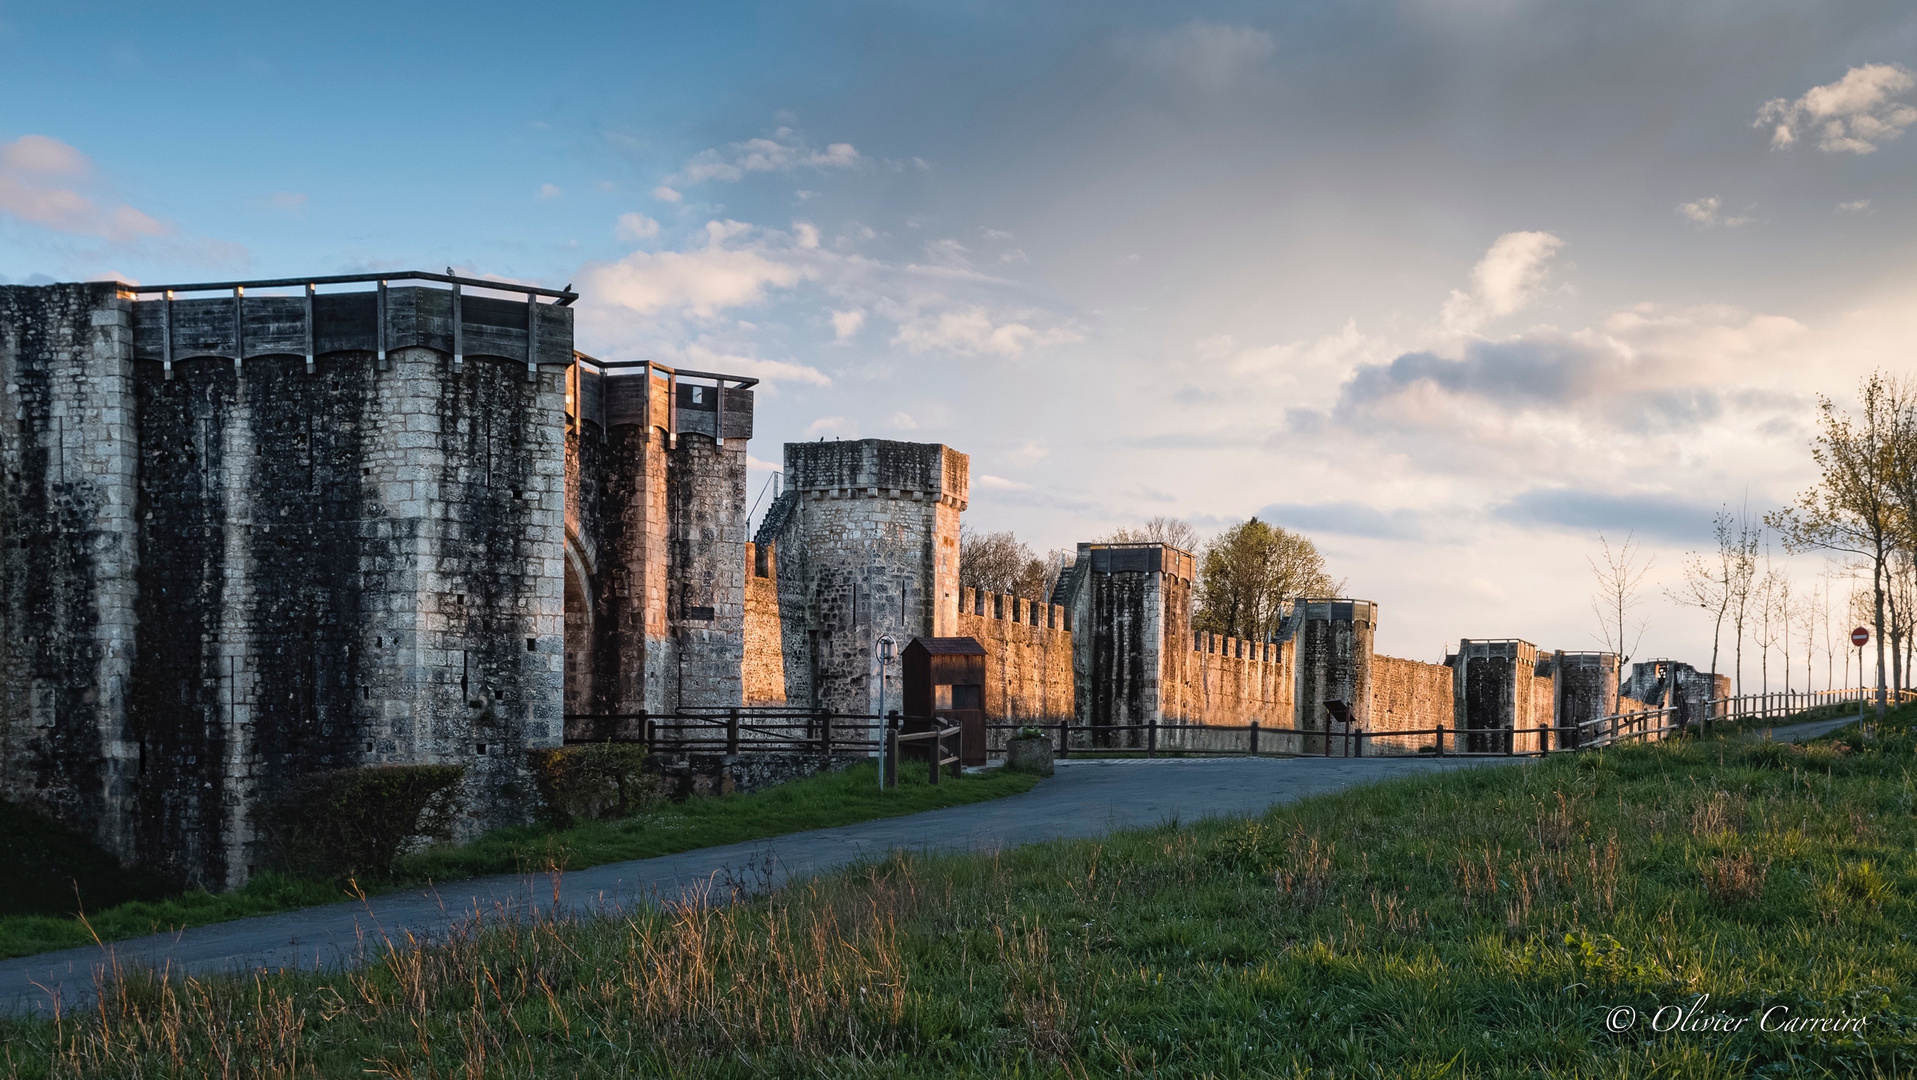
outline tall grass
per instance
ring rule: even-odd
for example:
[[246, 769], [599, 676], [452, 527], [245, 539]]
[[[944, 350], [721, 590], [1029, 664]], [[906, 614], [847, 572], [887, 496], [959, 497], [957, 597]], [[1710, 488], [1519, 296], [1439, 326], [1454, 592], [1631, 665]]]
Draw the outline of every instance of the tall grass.
[[[1305, 801], [1265, 815], [1023, 847], [992, 856], [893, 857], [759, 898], [728, 897], [576, 923], [492, 917], [440, 947], [396, 942], [381, 961], [353, 973], [164, 982], [147, 976], [106, 980], [99, 1006], [57, 1021], [0, 1024], [12, 1076], [1284, 1076], [1893, 1077], [1917, 1073], [1917, 783], [1917, 748], [1906, 723], [1869, 747], [1844, 740], [1806, 749], [1739, 741], [1672, 742], [1415, 778]], [[1652, 1013], [1709, 994], [1704, 1012], [1744, 1017], [1779, 1003], [1800, 1015], [1868, 1017], [1865, 1033], [1652, 1032]], [[1607, 1031], [1606, 1013], [1624, 1004], [1645, 1018], [1627, 1032]]]
[[630, 818], [582, 823], [566, 830], [533, 825], [501, 829], [464, 844], [449, 844], [400, 859], [393, 878], [386, 881], [336, 882], [262, 873], [242, 889], [219, 895], [200, 890], [88, 911], [86, 918], [28, 915], [0, 916], [0, 959], [115, 940], [350, 899], [359, 895], [412, 885], [447, 882], [487, 874], [576, 869], [989, 800], [1030, 790], [1037, 777], [1000, 770], [969, 774], [934, 785], [927, 782], [923, 765], [905, 765], [897, 788], [879, 791], [875, 764], [867, 762], [753, 792], [660, 805]]

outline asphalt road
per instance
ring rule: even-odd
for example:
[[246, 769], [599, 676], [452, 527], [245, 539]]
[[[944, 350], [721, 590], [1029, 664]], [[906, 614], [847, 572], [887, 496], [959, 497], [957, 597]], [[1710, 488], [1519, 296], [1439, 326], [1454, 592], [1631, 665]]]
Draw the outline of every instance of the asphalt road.
[[[105, 965], [150, 966], [178, 974], [333, 968], [359, 963], [387, 940], [442, 938], [475, 914], [596, 911], [740, 889], [753, 892], [901, 849], [938, 852], [995, 850], [1049, 839], [1095, 836], [1121, 829], [1220, 816], [1249, 815], [1307, 796], [1401, 776], [1529, 759], [1381, 758], [1238, 758], [1133, 760], [1070, 760], [1028, 793], [993, 801], [568, 872], [559, 878], [502, 875], [192, 928], [187, 930], [0, 961], [0, 1011], [45, 1013], [85, 1006]], [[1840, 720], [1775, 729], [1771, 737], [1794, 740], [1815, 737], [1848, 722]]]

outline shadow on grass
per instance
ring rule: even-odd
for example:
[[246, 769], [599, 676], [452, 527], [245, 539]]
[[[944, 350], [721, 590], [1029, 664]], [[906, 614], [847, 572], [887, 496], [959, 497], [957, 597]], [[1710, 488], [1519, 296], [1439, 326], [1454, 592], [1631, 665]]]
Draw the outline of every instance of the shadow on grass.
[[[1037, 782], [1036, 776], [993, 770], [928, 784], [922, 767], [903, 767], [900, 786], [881, 793], [874, 764], [868, 762], [750, 793], [664, 804], [624, 820], [588, 822], [563, 831], [536, 826], [502, 829], [465, 844], [441, 846], [400, 860], [392, 881], [359, 883], [371, 892], [497, 873], [577, 869], [978, 802], [1025, 792]], [[150, 883], [148, 898], [88, 907], [85, 920], [66, 914], [14, 913], [0, 917], [0, 959], [48, 951], [116, 940], [351, 899], [352, 885], [262, 872], [241, 889], [220, 895], [199, 890], [167, 896]], [[90, 869], [105, 855], [89, 848], [66, 860]]]

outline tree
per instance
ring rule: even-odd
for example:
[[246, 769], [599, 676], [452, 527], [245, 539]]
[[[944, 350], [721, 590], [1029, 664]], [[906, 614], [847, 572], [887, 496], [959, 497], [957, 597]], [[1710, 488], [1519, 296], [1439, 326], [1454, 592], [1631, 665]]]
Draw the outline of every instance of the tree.
[[1890, 551], [1908, 532], [1899, 497], [1898, 471], [1910, 462], [1908, 395], [1896, 381], [1874, 372], [1861, 386], [1859, 418], [1838, 411], [1831, 399], [1819, 396], [1819, 433], [1812, 439], [1811, 454], [1821, 473], [1819, 483], [1799, 495], [1794, 505], [1768, 515], [1766, 520], [1779, 531], [1788, 550], [1826, 550], [1853, 555], [1869, 562], [1872, 574], [1872, 620], [1876, 638], [1878, 669], [1877, 720], [1881, 723], [1886, 712], [1885, 663], [1886, 570]]
[[1723, 625], [1737, 599], [1738, 586], [1746, 552], [1745, 532], [1727, 509], [1722, 509], [1714, 517], [1715, 552], [1708, 555], [1694, 551], [1685, 558], [1683, 584], [1675, 590], [1666, 590], [1666, 596], [1680, 605], [1698, 608], [1713, 617], [1713, 645], [1710, 670], [1714, 680], [1717, 674]]
[[1103, 542], [1112, 543], [1161, 543], [1191, 554], [1198, 554], [1200, 541], [1197, 531], [1185, 521], [1160, 515], [1152, 517], [1139, 527], [1122, 527], [1113, 531]]
[[1622, 695], [1625, 667], [1647, 628], [1647, 621], [1641, 618], [1633, 625], [1630, 621], [1631, 612], [1643, 602], [1638, 590], [1654, 559], [1648, 556], [1639, 561], [1640, 550], [1634, 539], [1631, 531], [1615, 551], [1600, 532], [1601, 560], [1587, 559], [1598, 585], [1591, 600], [1606, 649], [1618, 655], [1618, 693]]
[[1289, 602], [1305, 597], [1337, 595], [1344, 585], [1330, 577], [1323, 557], [1309, 538], [1253, 518], [1223, 531], [1206, 546], [1200, 564], [1195, 629], [1260, 641], [1277, 631]]
[[1760, 693], [1768, 693], [1768, 654], [1778, 642], [1778, 622], [1777, 617], [1779, 578], [1766, 551], [1762, 560], [1763, 574], [1754, 579], [1752, 590], [1753, 605], [1756, 609], [1752, 637], [1760, 650]]
[[1009, 593], [1022, 598], [1049, 601], [1049, 578], [1056, 575], [1056, 570], [1034, 556], [1030, 548], [1009, 531], [980, 533], [961, 527], [959, 573], [961, 586], [993, 593]]

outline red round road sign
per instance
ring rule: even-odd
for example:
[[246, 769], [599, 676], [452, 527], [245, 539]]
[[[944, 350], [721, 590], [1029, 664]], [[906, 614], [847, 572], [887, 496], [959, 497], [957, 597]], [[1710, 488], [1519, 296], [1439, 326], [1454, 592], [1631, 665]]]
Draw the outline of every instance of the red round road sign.
[[1870, 639], [1870, 633], [1868, 629], [1863, 627], [1858, 627], [1851, 632], [1850, 639], [1853, 645], [1860, 648], [1867, 644]]

